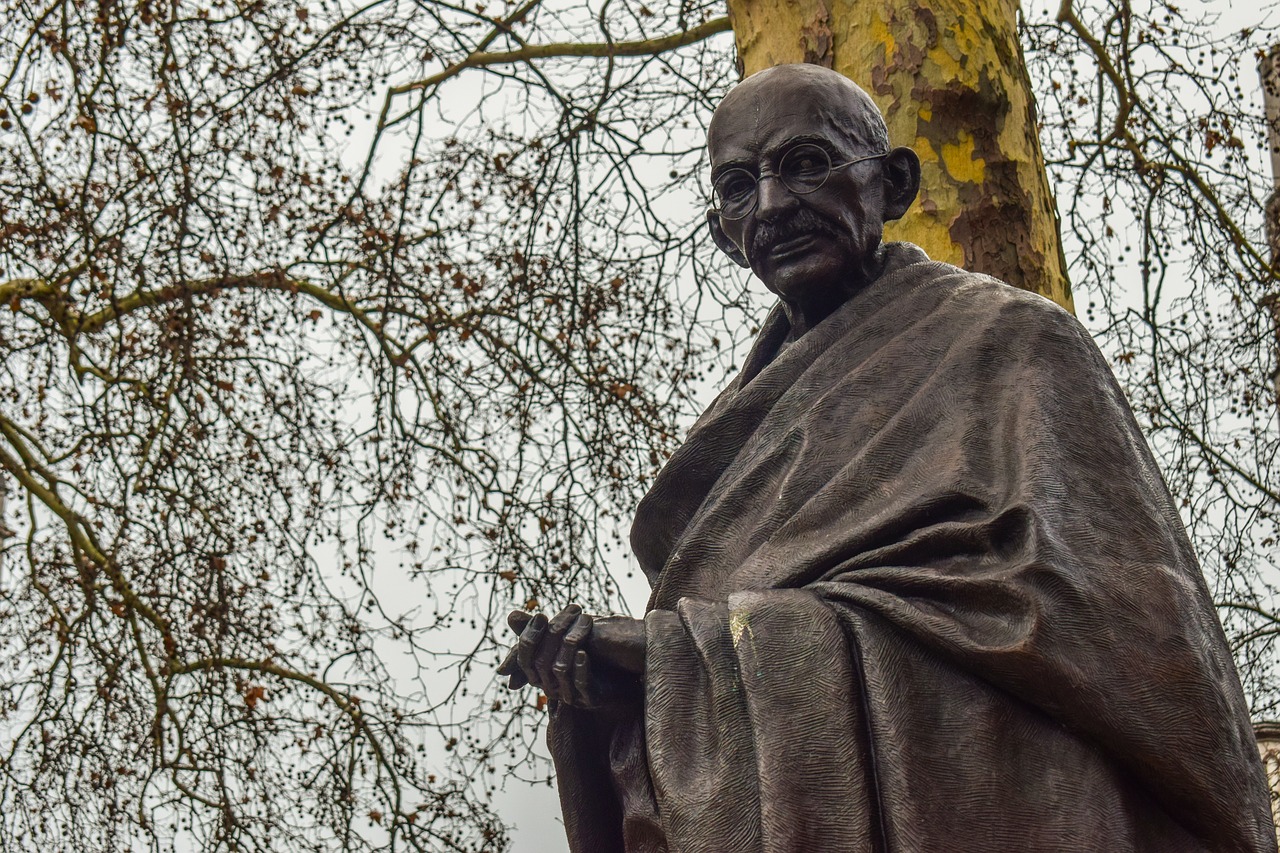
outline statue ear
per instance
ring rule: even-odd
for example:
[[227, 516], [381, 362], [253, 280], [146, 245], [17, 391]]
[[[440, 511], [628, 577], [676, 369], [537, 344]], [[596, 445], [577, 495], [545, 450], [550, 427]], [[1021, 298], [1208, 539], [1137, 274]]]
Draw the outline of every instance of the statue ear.
[[719, 248], [741, 267], [745, 268], [749, 267], [749, 263], [741, 249], [728, 237], [723, 228], [719, 214], [713, 210], [707, 210], [707, 222], [714, 241]]
[[921, 177], [920, 159], [912, 149], [904, 147], [897, 147], [887, 155], [884, 162], [885, 193], [884, 198], [884, 217], [886, 222], [899, 219], [906, 213], [918, 194]]

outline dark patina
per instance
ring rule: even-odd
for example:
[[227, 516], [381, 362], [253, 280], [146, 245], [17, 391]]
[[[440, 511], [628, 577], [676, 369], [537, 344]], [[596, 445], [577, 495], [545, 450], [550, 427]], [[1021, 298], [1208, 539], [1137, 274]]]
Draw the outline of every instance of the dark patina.
[[637, 509], [631, 543], [653, 589], [645, 619], [592, 618], [573, 605], [552, 618], [515, 612], [509, 622], [520, 637], [502, 671], [516, 688], [532, 682], [552, 700], [549, 740], [574, 853], [784, 851], [1275, 851], [1265, 785], [1237, 675], [1203, 580], [1172, 500], [1120, 390], [1089, 336], [1071, 316], [1044, 299], [930, 259], [914, 245], [881, 243], [883, 225], [906, 212], [919, 187], [919, 163], [910, 149], [890, 147], [880, 115], [866, 94], [832, 70], [787, 65], [755, 75], [733, 90], [717, 111], [708, 134], [716, 205], [708, 220], [717, 244], [779, 296], [740, 372], [704, 413]]

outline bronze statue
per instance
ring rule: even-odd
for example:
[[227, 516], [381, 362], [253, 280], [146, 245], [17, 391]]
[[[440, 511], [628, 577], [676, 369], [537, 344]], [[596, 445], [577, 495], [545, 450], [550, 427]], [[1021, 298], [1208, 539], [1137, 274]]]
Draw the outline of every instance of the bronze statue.
[[703, 414], [638, 507], [631, 542], [653, 589], [645, 619], [594, 619], [573, 606], [552, 617], [511, 614], [519, 639], [502, 672], [543, 689], [552, 703], [549, 733], [571, 847], [577, 853], [816, 851], [991, 853], [995, 851], [1276, 851], [1266, 789], [1237, 675], [1203, 579], [1170, 495], [1116, 383], [1088, 334], [1071, 316], [1045, 299], [930, 259], [914, 245], [881, 243], [883, 224], [904, 214], [919, 189], [920, 164], [910, 149], [890, 147], [883, 121], [867, 94], [837, 73], [812, 66], [784, 66], [757, 73], [733, 90], [717, 109], [708, 134], [716, 208], [707, 217], [717, 244], [779, 296], [739, 374]]

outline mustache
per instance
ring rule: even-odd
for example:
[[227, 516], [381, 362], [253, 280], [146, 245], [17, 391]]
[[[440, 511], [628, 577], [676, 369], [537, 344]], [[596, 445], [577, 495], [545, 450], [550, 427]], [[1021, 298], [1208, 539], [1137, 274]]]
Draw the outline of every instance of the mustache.
[[772, 222], [758, 222], [751, 243], [752, 254], [766, 253], [776, 244], [799, 237], [810, 235], [838, 236], [834, 227], [824, 219], [810, 210], [800, 209], [786, 219]]

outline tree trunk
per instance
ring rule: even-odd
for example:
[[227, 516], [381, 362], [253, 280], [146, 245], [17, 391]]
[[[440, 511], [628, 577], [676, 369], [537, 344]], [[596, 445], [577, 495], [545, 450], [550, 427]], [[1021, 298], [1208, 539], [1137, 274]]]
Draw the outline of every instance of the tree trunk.
[[1058, 230], [1058, 221], [1039, 146], [1034, 103], [1016, 31], [1018, 0], [727, 0], [744, 75], [781, 63], [810, 62], [830, 67], [850, 77], [870, 93], [885, 114], [891, 141], [915, 148], [923, 164], [921, 196], [908, 215], [885, 233], [888, 238], [915, 242], [934, 257], [1047, 296], [1069, 310], [1074, 310]]

